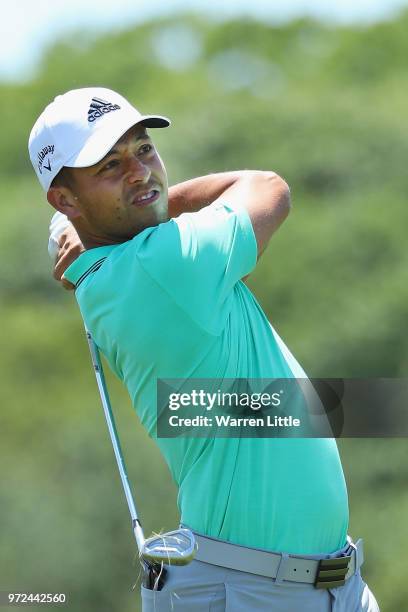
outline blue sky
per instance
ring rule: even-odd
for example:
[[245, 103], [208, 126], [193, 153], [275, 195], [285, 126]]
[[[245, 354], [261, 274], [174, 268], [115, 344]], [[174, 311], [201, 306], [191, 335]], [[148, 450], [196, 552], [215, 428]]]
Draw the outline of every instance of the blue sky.
[[226, 18], [230, 16], [250, 14], [267, 21], [278, 22], [302, 15], [314, 16], [324, 20], [335, 21], [344, 23], [377, 21], [391, 17], [400, 9], [408, 6], [408, 0], [285, 0], [200, 0], [15, 0], [3, 4], [0, 22], [0, 79], [17, 80], [29, 77], [36, 66], [44, 48], [62, 35], [79, 28], [84, 28], [99, 32], [110, 31], [128, 26], [153, 17], [185, 10], [196, 10], [211, 14], [214, 18]]

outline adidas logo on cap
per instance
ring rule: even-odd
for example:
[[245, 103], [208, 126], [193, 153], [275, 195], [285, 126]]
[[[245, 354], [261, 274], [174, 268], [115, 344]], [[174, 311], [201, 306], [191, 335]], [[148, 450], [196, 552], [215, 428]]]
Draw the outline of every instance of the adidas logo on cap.
[[104, 114], [117, 110], [121, 108], [119, 105], [111, 103], [97, 97], [93, 97], [88, 112], [88, 122], [93, 122]]

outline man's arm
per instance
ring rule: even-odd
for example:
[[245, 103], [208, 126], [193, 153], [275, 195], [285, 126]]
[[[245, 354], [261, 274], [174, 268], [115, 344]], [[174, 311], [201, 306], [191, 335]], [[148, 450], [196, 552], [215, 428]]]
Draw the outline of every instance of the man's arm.
[[[241, 171], [213, 174], [196, 178], [180, 183], [169, 188], [169, 213], [170, 217], [176, 217], [185, 212], [195, 212], [208, 205], [221, 197], [227, 202], [244, 207], [248, 212], [256, 237], [259, 257], [267, 245], [271, 236], [278, 228], [288, 215], [290, 208], [290, 200], [289, 189], [285, 181], [273, 172], [253, 171]], [[63, 279], [63, 274], [66, 269], [84, 249], [82, 244], [73, 226], [69, 224], [59, 238], [59, 248], [53, 273], [55, 280], [61, 280], [66, 288], [72, 288], [72, 285]]]
[[271, 237], [287, 217], [290, 210], [290, 194], [289, 187], [283, 179], [273, 172], [253, 171], [243, 171], [214, 174], [189, 180], [169, 188], [169, 212], [172, 217], [176, 217], [183, 212], [195, 212], [208, 205], [220, 198], [227, 203], [238, 205], [247, 210], [256, 236], [259, 257], [266, 247]]
[[243, 173], [238, 171], [236, 172], [229, 172], [212, 174], [188, 180], [170, 187], [168, 196], [169, 202], [169, 216], [172, 218], [177, 217], [184, 212], [195, 212], [212, 203], [239, 180]]

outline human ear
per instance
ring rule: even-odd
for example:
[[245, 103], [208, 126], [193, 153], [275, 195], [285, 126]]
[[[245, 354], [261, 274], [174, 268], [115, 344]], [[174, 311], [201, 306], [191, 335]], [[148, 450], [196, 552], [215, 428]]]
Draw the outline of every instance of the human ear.
[[67, 218], [71, 220], [81, 216], [81, 212], [78, 205], [78, 198], [73, 195], [69, 188], [61, 187], [50, 187], [47, 193], [47, 200], [54, 208], [67, 216]]

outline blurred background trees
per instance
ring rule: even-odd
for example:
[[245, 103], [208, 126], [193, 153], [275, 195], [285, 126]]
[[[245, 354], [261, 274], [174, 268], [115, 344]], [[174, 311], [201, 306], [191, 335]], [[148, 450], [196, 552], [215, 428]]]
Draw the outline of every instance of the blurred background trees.
[[[117, 89], [143, 111], [171, 116], [172, 129], [153, 133], [173, 183], [205, 173], [244, 168], [273, 169], [286, 178], [292, 190], [293, 211], [263, 257], [251, 279], [251, 287], [278, 331], [311, 377], [404, 377], [408, 367], [407, 307], [408, 129], [406, 118], [408, 12], [391, 21], [365, 27], [334, 27], [303, 19], [278, 27], [246, 19], [217, 23], [195, 15], [158, 19], [116, 34], [97, 36], [81, 31], [49, 48], [36, 75], [21, 84], [0, 84], [0, 114], [2, 125], [0, 177], [2, 257], [0, 261], [2, 341], [1, 361], [2, 435], [0, 502], [1, 514], [1, 588], [66, 591], [70, 596], [69, 610], [138, 611], [138, 566], [126, 508], [104, 424], [80, 318], [73, 295], [62, 290], [51, 278], [51, 264], [46, 251], [47, 229], [51, 211], [34, 176], [27, 153], [27, 140], [32, 124], [45, 105], [58, 94], [75, 87], [101, 85]], [[366, 540], [364, 575], [377, 596], [383, 612], [394, 612], [407, 608], [406, 562], [408, 495], [407, 440], [339, 440], [350, 493], [352, 534]], [[176, 492], [163, 461], [137, 421], [125, 392], [111, 375], [107, 375], [138, 504], [147, 532], [177, 525]]]

